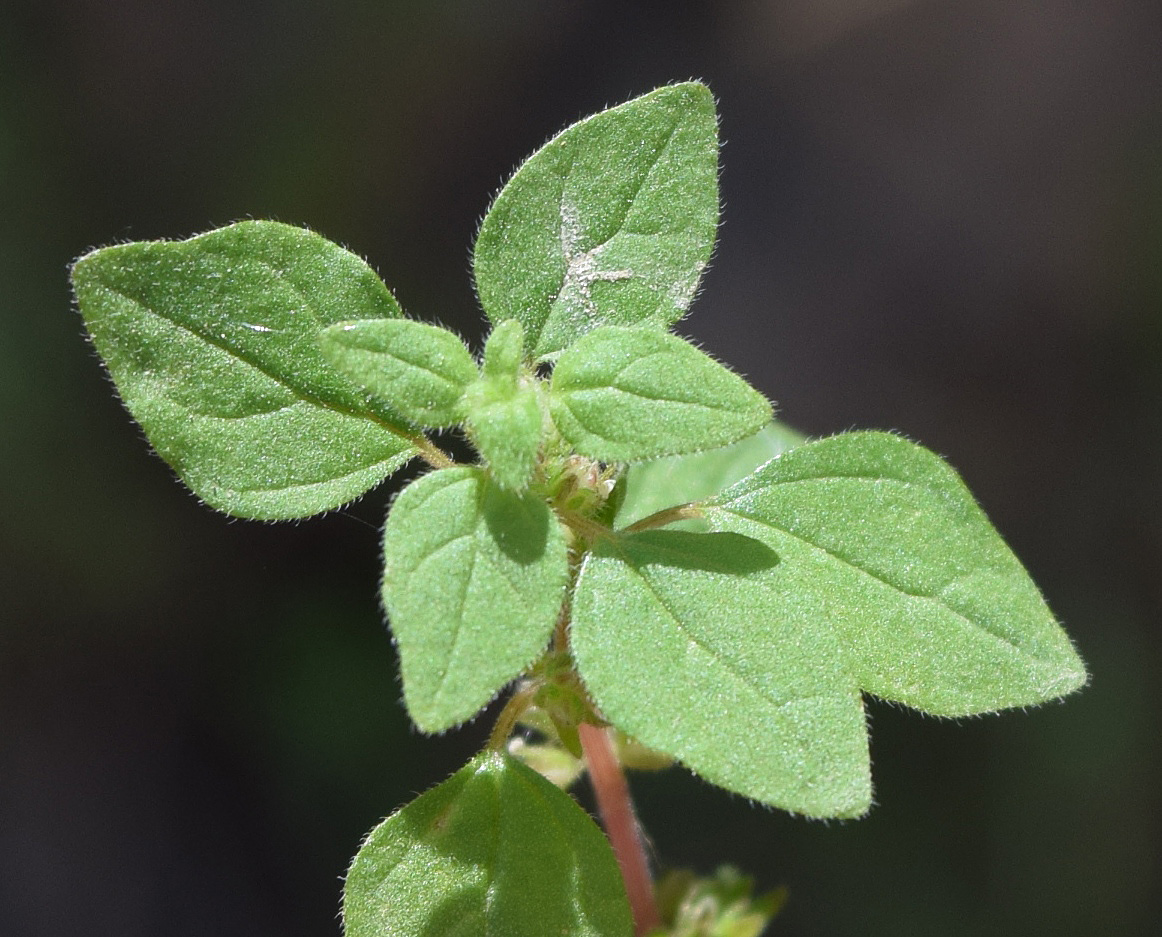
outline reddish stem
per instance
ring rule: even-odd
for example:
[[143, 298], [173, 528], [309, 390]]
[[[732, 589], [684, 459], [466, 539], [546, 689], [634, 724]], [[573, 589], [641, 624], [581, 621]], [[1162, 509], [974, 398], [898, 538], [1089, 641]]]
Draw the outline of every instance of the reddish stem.
[[625, 885], [634, 922], [636, 937], [643, 937], [661, 924], [654, 896], [653, 885], [643, 835], [637, 820], [626, 779], [613, 748], [608, 729], [582, 722], [578, 727], [581, 742], [601, 819], [619, 866]]

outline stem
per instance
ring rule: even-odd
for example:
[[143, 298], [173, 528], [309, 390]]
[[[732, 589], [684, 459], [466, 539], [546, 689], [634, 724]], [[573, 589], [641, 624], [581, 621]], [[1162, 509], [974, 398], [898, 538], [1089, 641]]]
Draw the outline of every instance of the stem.
[[589, 518], [572, 511], [562, 508], [557, 508], [558, 517], [579, 536], [590, 542], [600, 539], [612, 537], [612, 531], [607, 527]]
[[422, 434], [415, 434], [408, 437], [419, 450], [419, 456], [427, 462], [432, 468], [439, 469], [453, 467], [455, 464], [454, 460]]
[[529, 681], [519, 688], [508, 701], [502, 710], [493, 729], [489, 739], [489, 747], [498, 751], [504, 748], [507, 741], [521, 715], [530, 707], [539, 685]]
[[612, 745], [608, 729], [582, 722], [578, 729], [601, 819], [617, 860], [625, 885], [634, 922], [636, 937], [642, 937], [662, 925], [656, 903], [643, 834], [637, 820], [627, 782]]
[[632, 533], [660, 527], [677, 521], [704, 517], [704, 513], [700, 504], [695, 502], [680, 505], [658, 511], [627, 526], [619, 533]]

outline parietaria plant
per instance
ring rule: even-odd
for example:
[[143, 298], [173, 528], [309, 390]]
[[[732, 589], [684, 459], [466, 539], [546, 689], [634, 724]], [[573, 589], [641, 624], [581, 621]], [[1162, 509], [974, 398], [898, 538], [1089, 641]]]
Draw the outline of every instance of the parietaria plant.
[[[420, 730], [436, 734], [467, 722], [511, 685], [486, 749], [455, 774], [390, 816], [369, 834], [348, 870], [342, 908], [348, 937], [444, 935], [757, 935], [777, 909], [781, 895], [753, 896], [751, 880], [726, 867], [707, 880], [673, 872], [655, 889], [622, 769], [656, 769], [674, 762], [747, 799], [810, 817], [860, 817], [872, 803], [865, 694], [949, 718], [1034, 705], [1079, 689], [1087, 672], [1034, 585], [953, 470], [935, 454], [895, 434], [858, 431], [808, 442], [772, 420], [771, 404], [742, 378], [670, 330], [687, 312], [714, 244], [719, 212], [717, 118], [709, 89], [695, 81], [665, 87], [569, 126], [521, 165], [484, 216], [474, 248], [475, 288], [492, 329], [479, 360], [451, 331], [407, 318], [389, 290], [363, 260], [307, 229], [248, 220], [186, 240], [120, 244], [86, 254], [72, 268], [73, 287], [88, 330], [125, 404], [155, 448], [200, 499], [229, 516], [267, 520], [301, 518], [342, 507], [415, 458], [431, 467], [397, 496], [384, 525], [382, 599], [399, 653], [406, 709]], [[458, 464], [429, 438], [429, 430], [459, 430], [480, 454], [475, 464]], [[588, 770], [608, 839], [564, 790]]]

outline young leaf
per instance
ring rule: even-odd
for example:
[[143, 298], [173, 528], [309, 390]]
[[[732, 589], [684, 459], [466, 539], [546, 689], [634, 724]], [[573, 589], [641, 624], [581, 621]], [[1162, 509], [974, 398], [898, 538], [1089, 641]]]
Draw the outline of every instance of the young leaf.
[[[1024, 571], [950, 467], [928, 451], [890, 434], [858, 432], [803, 445], [766, 464], [705, 506], [710, 535], [658, 529], [602, 546], [583, 568], [574, 603], [572, 646], [583, 678], [607, 718], [646, 744], [671, 753], [714, 783], [774, 805], [815, 816], [851, 816], [863, 812], [871, 800], [860, 690], [938, 715], [958, 716], [1044, 702], [1080, 687], [1085, 669]], [[715, 551], [712, 539], [738, 537]], [[767, 551], [768, 563], [757, 562], [759, 549]]]
[[626, 472], [625, 495], [615, 515], [616, 526], [624, 527], [664, 509], [709, 498], [748, 475], [762, 464], [805, 441], [802, 434], [774, 420], [756, 434], [724, 448], [684, 455], [667, 457], [630, 466]]
[[405, 319], [366, 319], [339, 323], [324, 330], [319, 336], [324, 356], [338, 370], [384, 402], [400, 421], [419, 427], [436, 428], [454, 425], [464, 418], [462, 399], [467, 387], [479, 374], [470, 352], [456, 335], [444, 328]]
[[478, 467], [456, 467], [423, 475], [400, 493], [391, 510], [385, 526], [383, 600], [399, 648], [406, 706], [418, 727], [429, 732], [445, 730], [470, 718], [537, 658], [549, 640], [560, 608], [568, 572], [564, 533], [544, 501], [502, 490]]
[[499, 383], [507, 384], [515, 388], [523, 359], [523, 345], [524, 341], [523, 328], [518, 320], [510, 319], [497, 324], [486, 340], [482, 364], [482, 371], [485, 377]]
[[236, 516], [265, 519], [304, 517], [340, 506], [375, 485], [415, 454], [414, 437], [393, 423], [393, 414], [335, 371], [319, 352], [318, 333], [333, 323], [354, 318], [395, 318], [402, 315], [396, 301], [372, 270], [355, 255], [309, 231], [279, 223], [246, 221], [181, 242], [141, 242], [100, 249], [81, 258], [73, 268], [73, 283], [86, 325], [125, 403], [156, 449], [194, 492], [215, 508]]
[[474, 273], [481, 302], [493, 323], [515, 317], [525, 325], [529, 351], [534, 358], [551, 358], [588, 330], [601, 324], [649, 324], [664, 328], [685, 315], [712, 250], [718, 216], [716, 115], [712, 95], [704, 85], [692, 82], [665, 87], [579, 122], [562, 132], [526, 161], [500, 193], [482, 223], [474, 251]]
[[493, 477], [504, 487], [516, 491], [524, 490], [534, 470], [542, 436], [542, 414], [538, 395], [532, 383], [521, 380], [523, 338], [521, 324], [515, 320], [507, 320], [497, 325], [486, 342], [481, 377], [466, 392], [465, 403], [469, 432], [473, 442], [487, 463]]
[[627, 899], [611, 848], [601, 831], [569, 796], [528, 767], [500, 753], [486, 751], [447, 780], [398, 811], [373, 830], [354, 859], [346, 879], [343, 912], [346, 937], [476, 937], [480, 935], [535, 937], [560, 934], [572, 937], [630, 937], [633, 930]]
[[677, 336], [653, 329], [604, 326], [581, 337], [560, 356], [552, 376], [549, 401], [552, 417], [559, 431], [581, 454], [604, 461], [632, 462], [720, 447], [755, 432], [771, 419], [771, 405], [744, 380]]

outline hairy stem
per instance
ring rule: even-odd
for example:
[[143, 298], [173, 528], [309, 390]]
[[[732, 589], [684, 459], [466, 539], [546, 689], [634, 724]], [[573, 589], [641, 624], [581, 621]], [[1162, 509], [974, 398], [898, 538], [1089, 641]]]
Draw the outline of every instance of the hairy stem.
[[448, 468], [455, 465], [454, 460], [422, 434], [414, 434], [407, 437], [419, 450], [419, 456], [431, 466], [436, 469]]
[[629, 525], [619, 532], [624, 533], [632, 533], [657, 528], [681, 520], [694, 519], [703, 517], [704, 513], [700, 504], [696, 502], [679, 505], [656, 512]]
[[624, 881], [634, 921], [636, 937], [642, 937], [660, 925], [643, 833], [638, 823], [625, 775], [615, 753], [608, 729], [582, 722], [578, 727], [580, 738], [603, 826], [610, 841]]
[[520, 717], [531, 705], [539, 686], [534, 682], [528, 682], [521, 686], [508, 701], [502, 710], [490, 735], [489, 746], [494, 750], [498, 751], [504, 748]]

